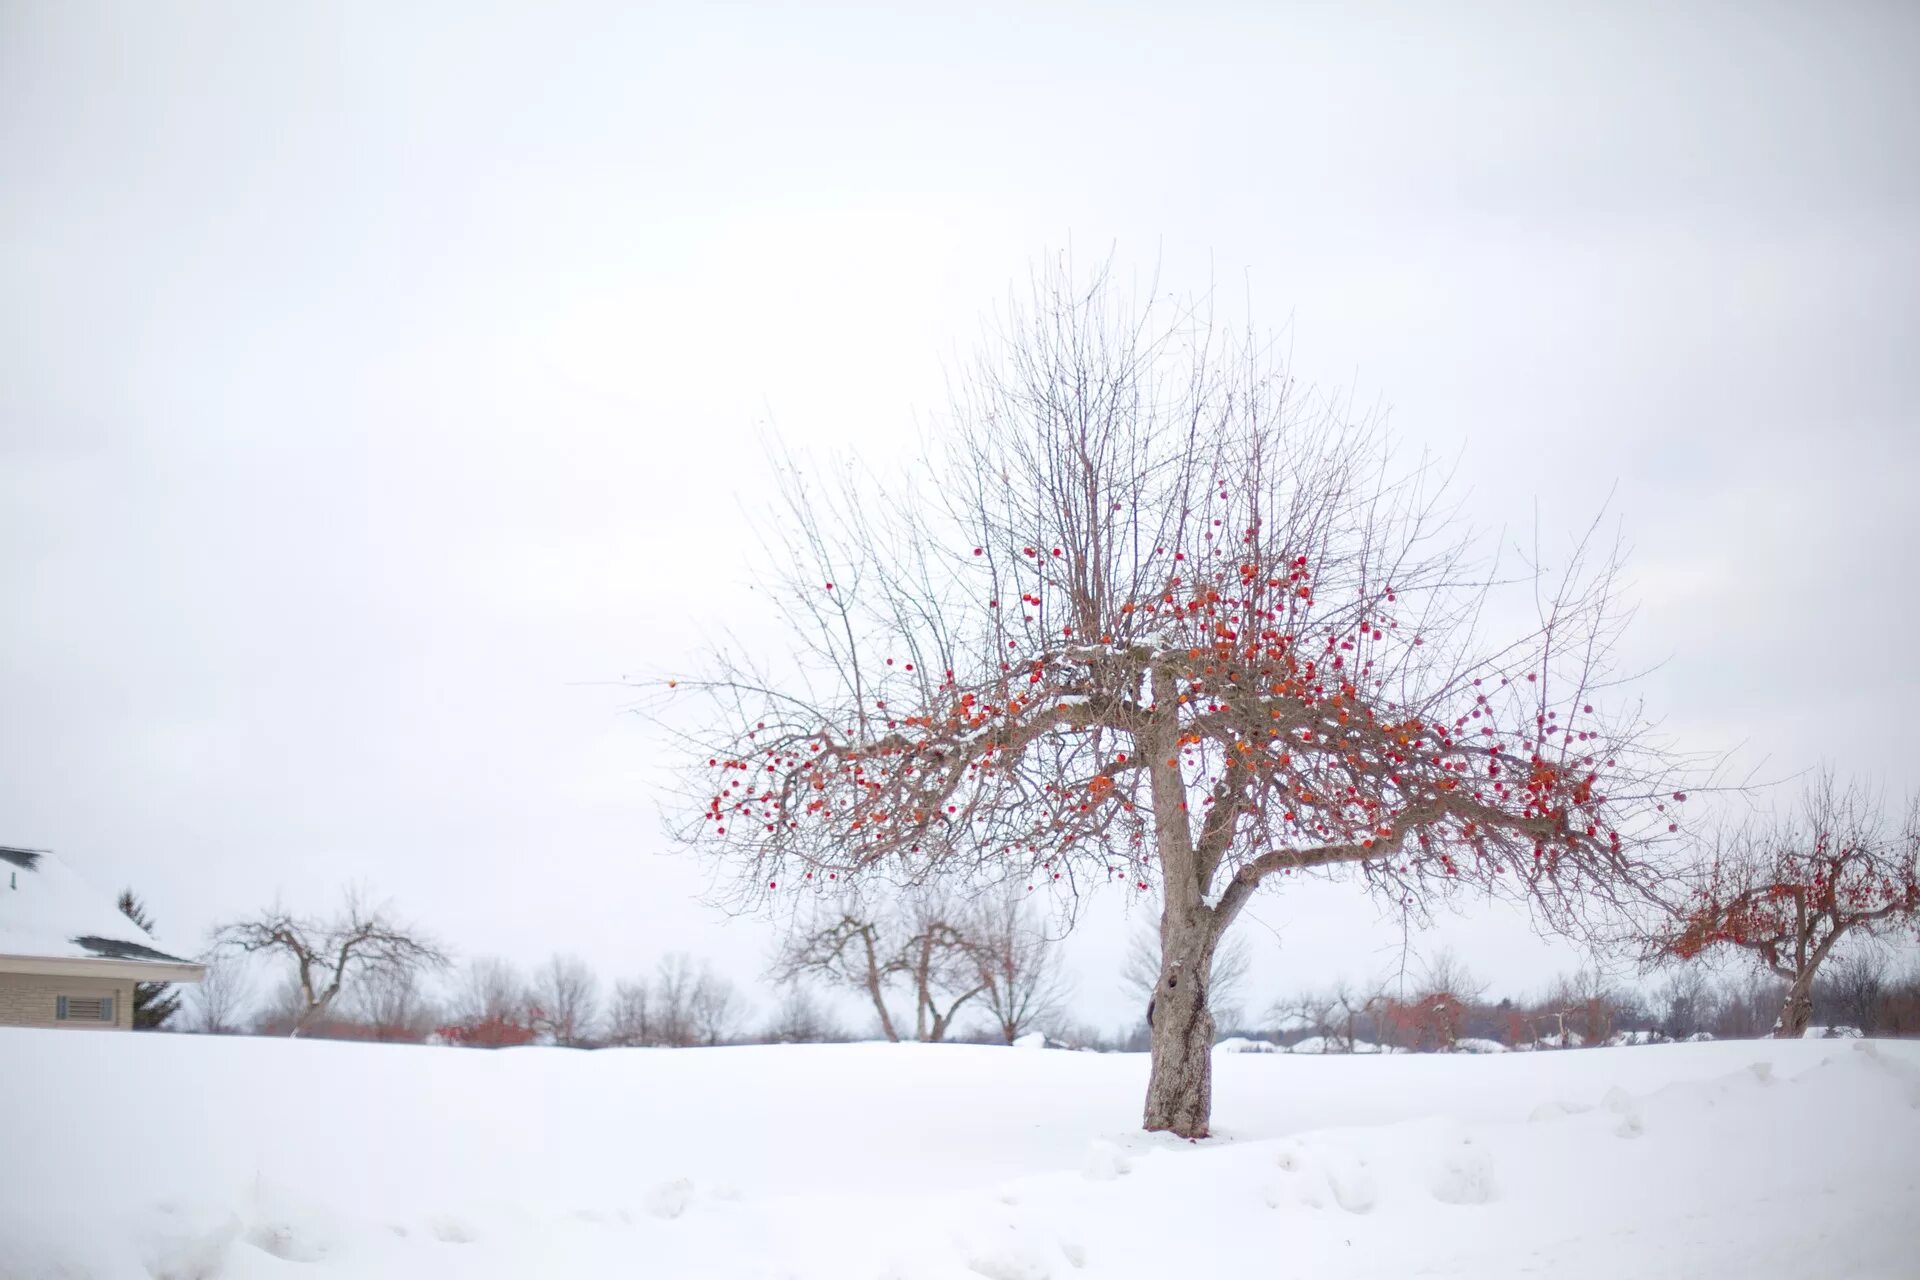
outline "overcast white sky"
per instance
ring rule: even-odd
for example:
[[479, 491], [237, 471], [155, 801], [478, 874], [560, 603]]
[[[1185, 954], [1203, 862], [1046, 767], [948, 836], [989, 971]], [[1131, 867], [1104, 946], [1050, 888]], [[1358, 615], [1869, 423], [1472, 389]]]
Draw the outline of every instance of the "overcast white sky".
[[[1908, 4], [1696, 7], [1414, 6], [972, 6], [947, 19], [797, 7], [233, 5], [0, 4], [0, 842], [54, 848], [108, 889], [136, 884], [176, 944], [272, 897], [318, 905], [349, 879], [370, 885], [469, 954], [577, 951], [613, 975], [684, 947], [751, 981], [766, 957], [767, 928], [698, 906], [704, 870], [666, 849], [651, 788], [662, 754], [607, 681], [689, 661], [703, 632], [734, 619], [753, 566], [742, 523], [770, 489], [756, 434], [769, 421], [803, 448], [899, 452], [943, 397], [943, 369], [1036, 255], [1068, 243], [1188, 289], [1216, 283], [1288, 333], [1300, 377], [1357, 387], [1410, 444], [1460, 456], [1476, 519], [1566, 532], [1614, 493], [1641, 613], [1632, 655], [1665, 662], [1643, 691], [1681, 740], [1789, 773], [1826, 759], [1897, 791], [1920, 784], [1920, 683], [1913, 666], [1920, 445], [1920, 8]], [[1292, 885], [1257, 904], [1258, 981], [1249, 999], [1387, 965], [1400, 937], [1364, 900]], [[1503, 988], [1534, 989], [1560, 964], [1511, 920], [1481, 913], [1436, 932]], [[1075, 945], [1083, 1017], [1107, 1027], [1137, 1015], [1112, 978], [1124, 928], [1110, 906]]]

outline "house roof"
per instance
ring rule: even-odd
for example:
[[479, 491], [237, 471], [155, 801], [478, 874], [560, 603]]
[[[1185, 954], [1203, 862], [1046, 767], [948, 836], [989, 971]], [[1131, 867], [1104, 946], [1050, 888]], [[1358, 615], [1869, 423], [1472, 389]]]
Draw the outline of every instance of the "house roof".
[[0, 956], [44, 957], [62, 960], [116, 960], [140, 963], [187, 964], [118, 911], [113, 898], [100, 892], [76, 871], [46, 851], [0, 845]]

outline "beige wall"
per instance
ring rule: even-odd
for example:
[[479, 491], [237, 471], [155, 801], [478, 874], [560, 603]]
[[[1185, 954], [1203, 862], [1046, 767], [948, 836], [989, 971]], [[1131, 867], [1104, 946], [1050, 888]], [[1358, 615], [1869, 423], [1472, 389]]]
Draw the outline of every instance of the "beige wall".
[[[56, 977], [31, 974], [0, 972], [0, 1025], [21, 1026], [41, 1026], [80, 1029], [125, 1029], [130, 1026], [133, 982], [93, 977]], [[111, 995], [114, 999], [114, 1022], [60, 1021], [56, 1019], [56, 997], [61, 995], [89, 998]]]

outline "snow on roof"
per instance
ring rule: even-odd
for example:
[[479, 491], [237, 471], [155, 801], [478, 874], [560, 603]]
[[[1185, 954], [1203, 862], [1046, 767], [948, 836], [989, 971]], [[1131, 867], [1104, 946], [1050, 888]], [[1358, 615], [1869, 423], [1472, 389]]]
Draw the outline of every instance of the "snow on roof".
[[183, 963], [180, 958], [160, 949], [155, 940], [117, 910], [113, 898], [98, 891], [79, 874], [46, 851], [0, 846], [0, 955]]

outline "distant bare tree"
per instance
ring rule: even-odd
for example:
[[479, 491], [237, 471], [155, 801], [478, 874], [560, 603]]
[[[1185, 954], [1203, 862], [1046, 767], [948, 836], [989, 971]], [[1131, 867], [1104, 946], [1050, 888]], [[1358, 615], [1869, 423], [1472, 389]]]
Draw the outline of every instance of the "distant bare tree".
[[1467, 1018], [1486, 985], [1450, 950], [1443, 949], [1427, 960], [1409, 995], [1387, 1000], [1382, 1007], [1383, 1022], [1389, 1041], [1399, 1048], [1451, 1052], [1462, 1037]]
[[969, 917], [966, 928], [983, 998], [996, 1028], [1008, 1044], [1039, 1024], [1059, 1017], [1071, 988], [1060, 967], [1057, 939], [1049, 935], [1022, 898], [1006, 893], [982, 900]]
[[1881, 1034], [1891, 1036], [1920, 1036], [1920, 959], [1910, 964], [1905, 973], [1892, 978], [1888, 983], [1876, 1015], [1876, 1030]]
[[1378, 987], [1370, 989], [1354, 987], [1343, 981], [1336, 984], [1331, 995], [1338, 1019], [1339, 1035], [1346, 1052], [1357, 1052], [1361, 1044], [1356, 1029], [1361, 1018], [1370, 1016], [1372, 1020], [1372, 1037], [1376, 1044], [1383, 1045], [1382, 1016], [1387, 1000], [1385, 989]]
[[1305, 992], [1300, 994], [1276, 998], [1268, 1008], [1265, 1019], [1277, 1035], [1282, 1036], [1302, 1031], [1325, 1040], [1331, 1050], [1334, 1040], [1334, 1005], [1330, 995], [1318, 992]]
[[722, 1044], [736, 1035], [740, 1009], [732, 982], [714, 972], [709, 962], [695, 962], [691, 956], [678, 952], [664, 956], [647, 996], [648, 1043], [677, 1047]]
[[412, 969], [382, 969], [367, 974], [352, 994], [343, 1003], [350, 1017], [366, 1028], [368, 1034], [376, 1041], [413, 1042], [425, 1040], [439, 1026], [441, 1011], [425, 991], [418, 972]]
[[[1359, 1033], [1360, 1018], [1372, 1015], [1377, 1025], [1387, 1001], [1384, 993], [1364, 991], [1341, 980], [1325, 991], [1305, 993], [1275, 1000], [1266, 1017], [1284, 1033], [1291, 1027], [1302, 1029], [1322, 1040], [1328, 1053], [1355, 1053], [1361, 1040]], [[1381, 1031], [1376, 1024], [1372, 1033], [1378, 1037]]]
[[848, 899], [833, 905], [790, 930], [769, 973], [776, 982], [791, 983], [808, 977], [862, 995], [872, 1004], [880, 1030], [888, 1041], [901, 1039], [887, 1002], [888, 986], [906, 968], [900, 952], [903, 940], [891, 913], [872, 912], [856, 899]]
[[1423, 965], [1417, 995], [1445, 994], [1467, 1004], [1475, 1001], [1486, 991], [1487, 983], [1472, 971], [1458, 955], [1449, 948], [1442, 948]]
[[536, 974], [531, 996], [535, 1026], [558, 1046], [578, 1047], [591, 1043], [598, 1014], [598, 979], [580, 958], [555, 954]]
[[943, 895], [922, 894], [913, 905], [912, 930], [902, 956], [902, 968], [912, 984], [916, 1003], [915, 1031], [918, 1041], [939, 1043], [946, 1038], [960, 1009], [986, 989], [971, 943], [964, 911]]
[[663, 956], [651, 987], [653, 1044], [682, 1047], [698, 1044], [699, 1040], [694, 1009], [696, 990], [701, 974], [692, 957], [680, 951]]
[[[1224, 936], [1213, 950], [1207, 993], [1207, 1010], [1215, 1026], [1230, 1026], [1239, 1019], [1238, 999], [1251, 964], [1251, 949], [1243, 935]], [[1162, 968], [1158, 930], [1150, 924], [1143, 923], [1131, 936], [1121, 974], [1123, 986], [1147, 1005], [1150, 1017]]]
[[861, 994], [873, 1008], [882, 1034], [892, 1042], [901, 1039], [900, 1027], [888, 1002], [893, 987], [903, 979], [914, 1004], [914, 1038], [934, 1042], [945, 1040], [962, 1008], [986, 991], [970, 933], [974, 923], [968, 909], [942, 893], [924, 891], [905, 903], [878, 910], [855, 895], [823, 902], [811, 916], [795, 921], [770, 969], [770, 977], [780, 984], [808, 978]]
[[229, 957], [212, 956], [207, 960], [205, 975], [201, 982], [187, 988], [191, 1030], [207, 1034], [233, 1034], [240, 1030], [254, 997], [255, 984], [244, 961]]
[[843, 1040], [845, 1035], [808, 987], [795, 983], [787, 988], [767, 1027], [765, 1035], [768, 1042], [783, 1044], [833, 1042]]
[[1862, 950], [1830, 963], [1824, 984], [1826, 996], [1843, 1024], [1855, 1028], [1864, 1036], [1873, 1036], [1876, 1031], [1887, 986], [1885, 959], [1877, 953]]
[[1587, 968], [1570, 975], [1560, 974], [1549, 988], [1543, 1004], [1544, 1015], [1549, 1018], [1562, 1048], [1571, 1046], [1570, 1032], [1587, 1045], [1604, 1045], [1612, 1038], [1616, 1025], [1629, 1010], [1628, 997], [1596, 970]]
[[1328, 1053], [1356, 1053], [1363, 1042], [1361, 1020], [1369, 1017], [1372, 1023], [1370, 1031], [1375, 1040], [1382, 1040], [1385, 1013], [1390, 1001], [1384, 990], [1359, 988], [1342, 979], [1326, 990], [1277, 999], [1267, 1010], [1267, 1021], [1284, 1034], [1297, 1029], [1321, 1038]]
[[369, 907], [358, 894], [349, 892], [339, 912], [331, 918], [298, 917], [276, 905], [255, 916], [227, 924], [215, 932], [215, 951], [224, 954], [262, 954], [282, 959], [293, 966], [293, 978], [302, 1006], [289, 1034], [295, 1036], [326, 1014], [347, 984], [378, 971], [439, 969], [448, 965], [448, 957], [430, 938], [393, 920], [383, 908]]
[[644, 979], [619, 981], [615, 987], [613, 999], [608, 1012], [606, 1035], [609, 1044], [626, 1047], [647, 1046], [655, 1043], [651, 1001], [651, 985]]
[[1761, 969], [1720, 983], [1711, 1028], [1712, 1034], [1719, 1039], [1754, 1038], [1770, 1034], [1786, 994], [1787, 984]]
[[450, 1001], [449, 1013], [457, 1023], [469, 1025], [500, 1021], [529, 1021], [528, 1013], [530, 1001], [527, 985], [516, 967], [506, 960], [496, 957], [482, 957], [472, 960], [464, 969]]
[[1708, 1030], [1713, 1016], [1714, 992], [1708, 976], [1698, 965], [1685, 965], [1675, 970], [1662, 985], [1655, 998], [1656, 1005], [1662, 1012], [1660, 1031], [1672, 1040], [1683, 1041]]
[[691, 993], [689, 1009], [696, 1044], [717, 1046], [732, 1040], [737, 1033], [740, 1010], [733, 982], [711, 971], [711, 967], [703, 963]]
[[1111, 1051], [1119, 1047], [1114, 1038], [1109, 1036], [1090, 1024], [1082, 1023], [1060, 1023], [1053, 1037], [1068, 1049], [1101, 1052]]

